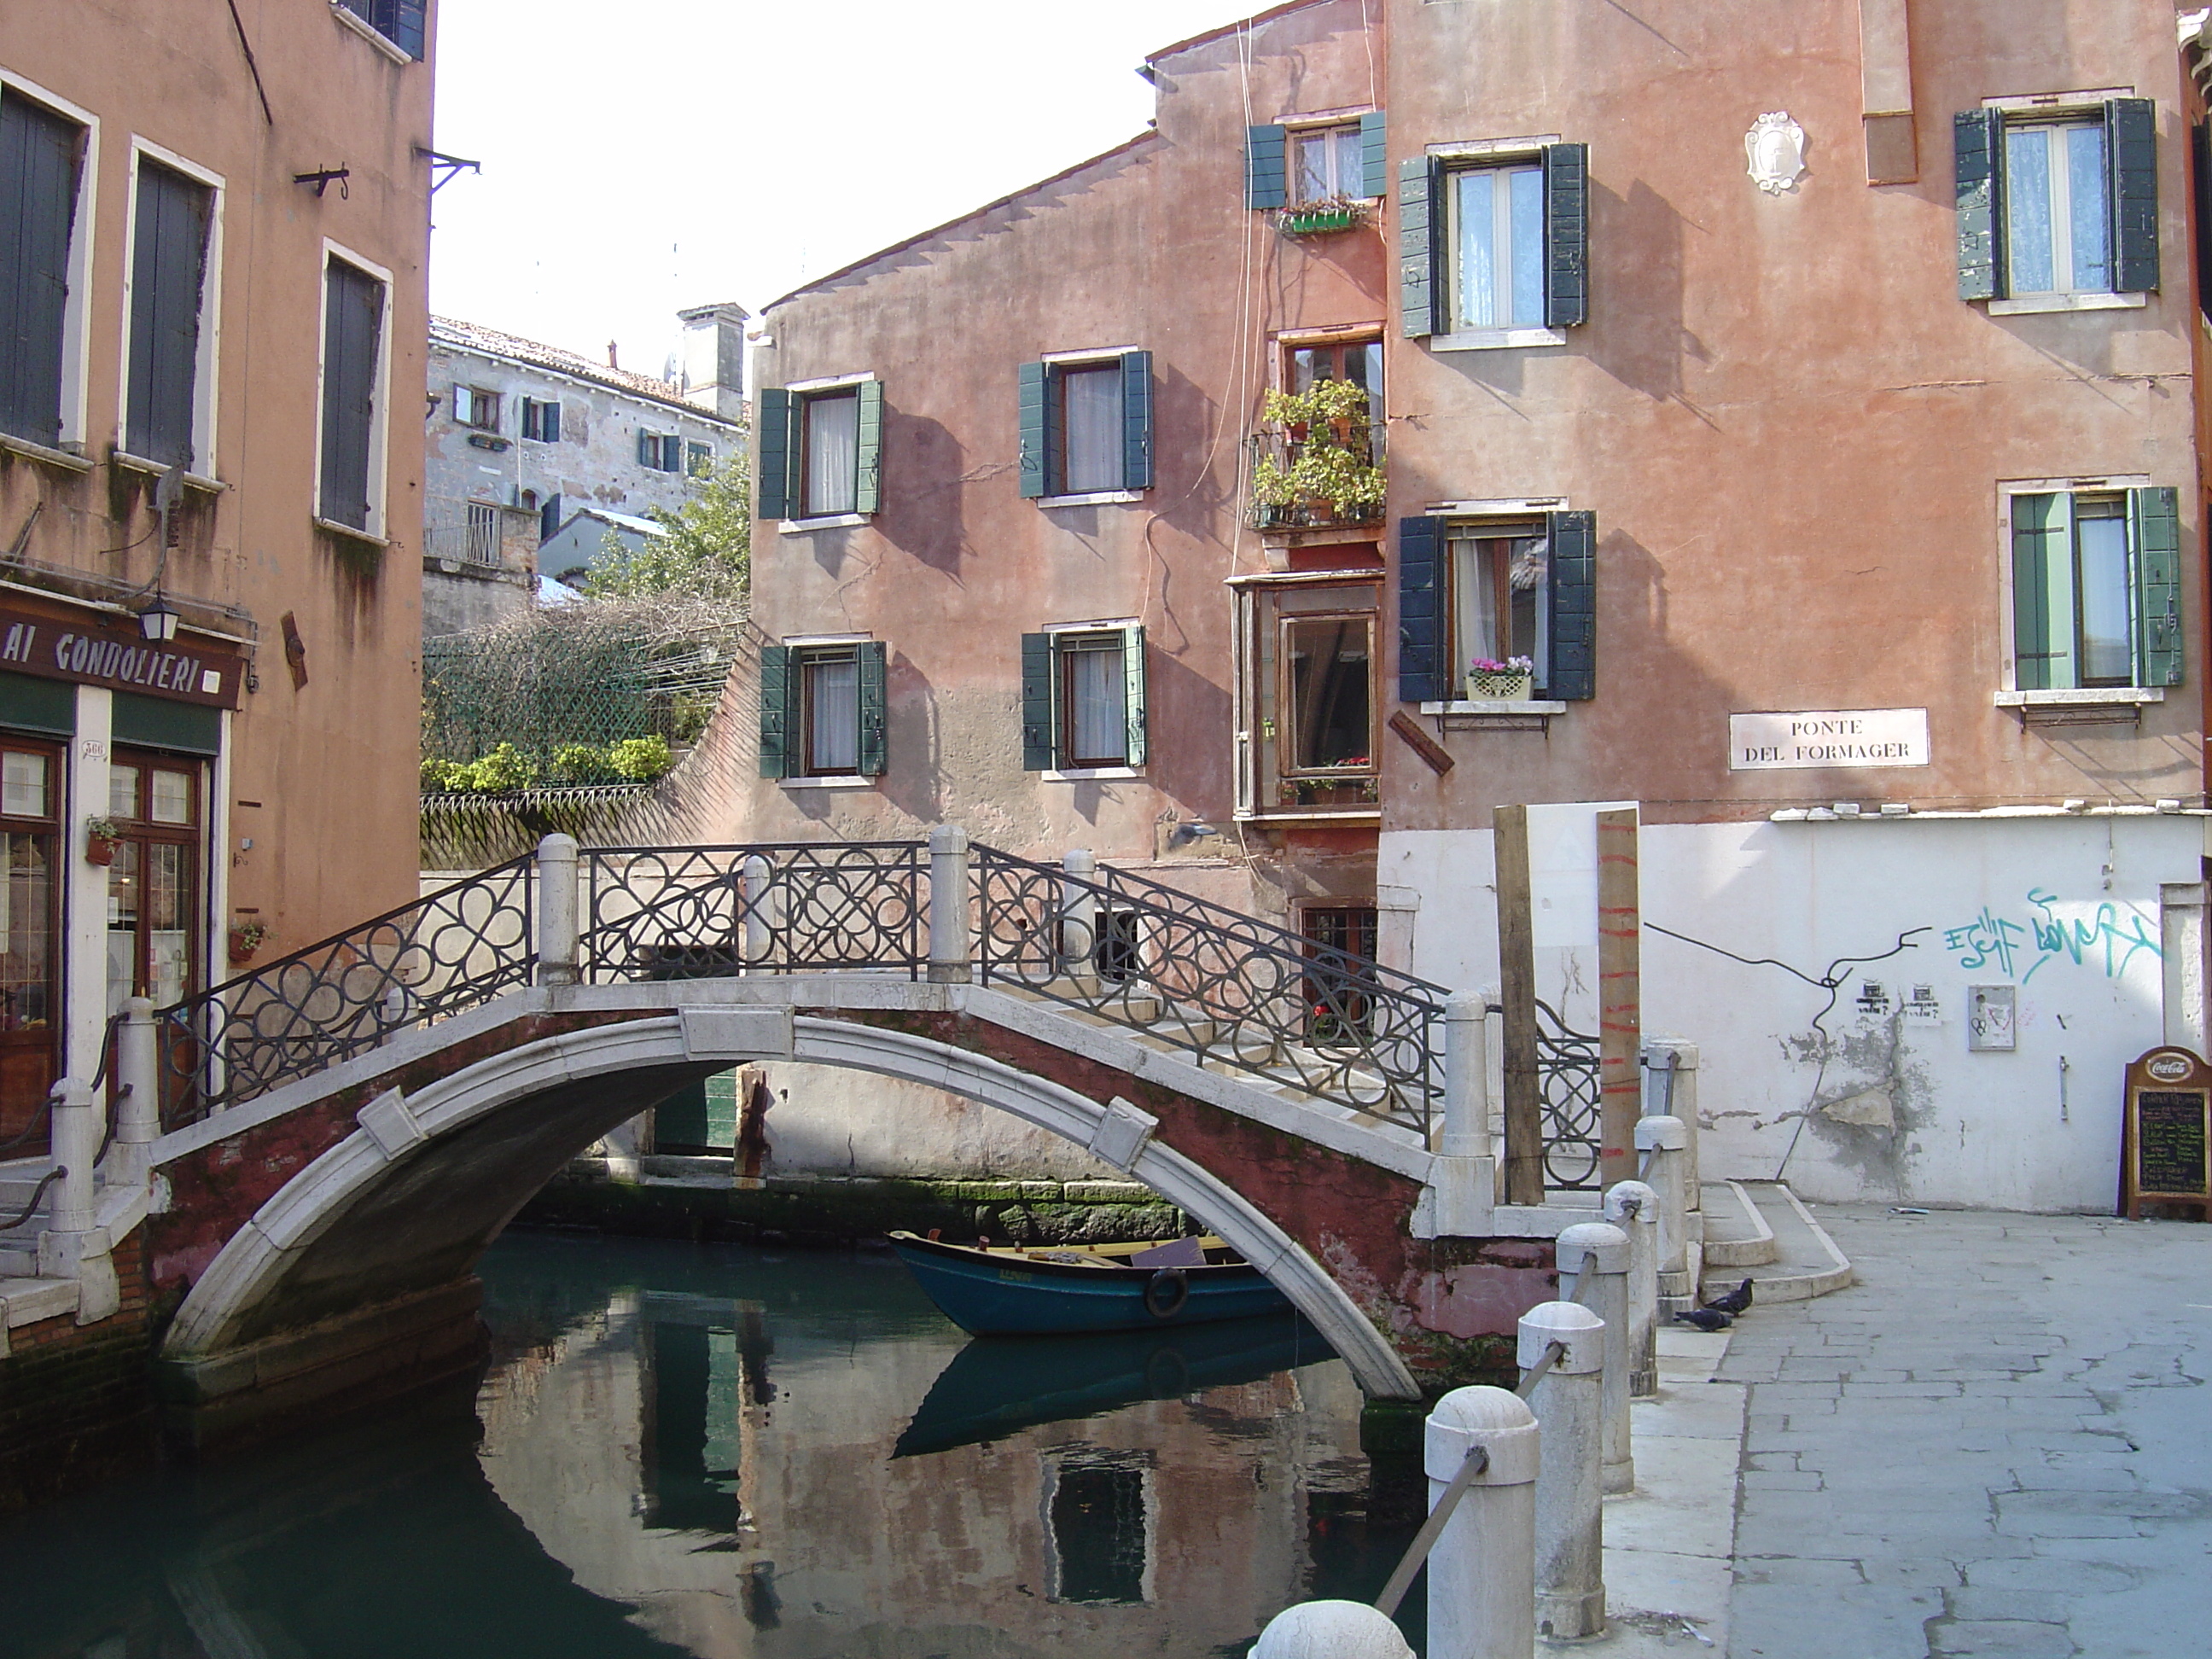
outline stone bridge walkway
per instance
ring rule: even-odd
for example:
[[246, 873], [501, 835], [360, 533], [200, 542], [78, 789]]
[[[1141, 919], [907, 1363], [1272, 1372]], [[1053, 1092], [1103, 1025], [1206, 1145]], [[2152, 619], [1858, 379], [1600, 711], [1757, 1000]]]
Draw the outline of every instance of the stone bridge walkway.
[[2212, 1226], [1953, 1212], [1898, 1216], [1880, 1206], [1822, 1206], [1818, 1215], [1858, 1271], [1859, 1288], [1844, 1296], [1757, 1310], [1737, 1325], [1718, 1376], [1750, 1385], [1731, 1613], [1731, 1659], [1917, 1659], [1920, 1655], [2002, 1659], [2165, 1659], [2212, 1650]]

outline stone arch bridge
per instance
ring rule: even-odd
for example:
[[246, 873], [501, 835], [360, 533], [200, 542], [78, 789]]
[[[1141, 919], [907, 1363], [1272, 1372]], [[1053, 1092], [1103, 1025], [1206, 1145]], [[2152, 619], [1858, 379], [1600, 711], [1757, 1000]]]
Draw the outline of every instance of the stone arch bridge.
[[[524, 1202], [607, 1130], [688, 1082], [742, 1062], [777, 1060], [839, 1066], [928, 1085], [1012, 1113], [1085, 1146], [1203, 1220], [1252, 1260], [1323, 1332], [1372, 1396], [1412, 1399], [1504, 1362], [1517, 1314], [1552, 1294], [1550, 1239], [1562, 1216], [1496, 1205], [1482, 1084], [1482, 1004], [1074, 854], [1058, 867], [976, 847], [947, 827], [927, 842], [580, 850], [568, 837], [156, 1014], [137, 1004], [118, 1042], [122, 1103], [99, 1191], [64, 1178], [51, 1220], [89, 1224], [54, 1260], [77, 1261], [90, 1310], [102, 1255], [137, 1217], [108, 1192], [143, 1180], [147, 1273], [176, 1310], [159, 1346], [164, 1390], [197, 1438], [463, 1369], [477, 1356], [474, 1262]], [[56, 1159], [81, 1132], [77, 1091], [56, 1107]]]

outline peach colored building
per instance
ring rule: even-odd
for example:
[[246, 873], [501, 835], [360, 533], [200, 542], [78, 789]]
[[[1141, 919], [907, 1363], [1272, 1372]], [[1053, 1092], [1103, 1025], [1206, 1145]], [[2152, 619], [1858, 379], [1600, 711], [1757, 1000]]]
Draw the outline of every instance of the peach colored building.
[[0, 9], [0, 840], [6, 845], [4, 946], [0, 948], [0, 1135], [22, 1125], [58, 1074], [94, 1075], [109, 1012], [134, 993], [166, 1004], [227, 977], [255, 940], [265, 955], [295, 948], [412, 897], [416, 857], [422, 368], [431, 134], [431, 21], [425, 0], [138, 0], [137, 3]]

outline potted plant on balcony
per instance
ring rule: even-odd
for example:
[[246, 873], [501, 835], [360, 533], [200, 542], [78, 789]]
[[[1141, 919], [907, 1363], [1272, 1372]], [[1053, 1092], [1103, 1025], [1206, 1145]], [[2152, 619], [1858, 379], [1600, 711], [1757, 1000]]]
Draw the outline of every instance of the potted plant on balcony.
[[268, 929], [265, 924], [258, 920], [247, 920], [234, 923], [228, 931], [228, 952], [229, 962], [234, 965], [244, 965], [250, 962], [267, 937]]
[[1370, 222], [1371, 210], [1367, 201], [1361, 198], [1336, 195], [1306, 201], [1277, 210], [1275, 225], [1280, 234], [1293, 237], [1328, 234], [1355, 228]]
[[115, 847], [122, 839], [122, 830], [112, 818], [96, 817], [87, 821], [85, 859], [88, 864], [97, 866], [112, 866]]
[[1528, 701], [1533, 696], [1533, 659], [1523, 655], [1499, 660], [1479, 656], [1470, 662], [1466, 678], [1468, 695], [1470, 701], [1492, 700]]
[[1348, 380], [1322, 380], [1302, 392], [1268, 392], [1262, 404], [1262, 422], [1277, 431], [1255, 439], [1251, 484], [1255, 522], [1262, 528], [1370, 522], [1380, 514], [1385, 497], [1385, 475], [1373, 452], [1367, 390]]

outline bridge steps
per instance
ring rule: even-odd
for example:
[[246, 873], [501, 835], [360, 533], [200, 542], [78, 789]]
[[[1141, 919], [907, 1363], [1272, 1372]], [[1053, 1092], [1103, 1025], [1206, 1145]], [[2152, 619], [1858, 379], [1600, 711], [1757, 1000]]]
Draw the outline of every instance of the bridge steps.
[[1747, 1276], [1753, 1280], [1755, 1303], [1805, 1300], [1843, 1289], [1856, 1282], [1854, 1267], [1807, 1207], [1784, 1182], [1718, 1181], [1702, 1183], [1706, 1234], [1703, 1293], [1707, 1299], [1735, 1288]]

